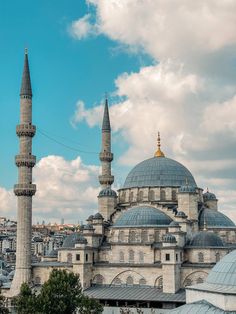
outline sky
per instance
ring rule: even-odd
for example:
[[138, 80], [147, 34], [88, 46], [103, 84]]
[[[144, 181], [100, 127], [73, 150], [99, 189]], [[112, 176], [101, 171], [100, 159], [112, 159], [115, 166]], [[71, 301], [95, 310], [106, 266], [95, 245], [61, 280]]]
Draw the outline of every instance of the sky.
[[69, 2], [63, 0], [19, 1], [0, 1], [0, 58], [1, 62], [0, 83], [1, 94], [0, 139], [1, 143], [0, 162], [0, 216], [16, 217], [16, 200], [12, 189], [17, 180], [17, 169], [13, 162], [18, 150], [18, 141], [14, 129], [19, 120], [19, 95], [25, 48], [28, 47], [33, 93], [33, 122], [37, 127], [37, 133], [33, 141], [33, 152], [37, 157], [37, 164], [33, 171], [34, 181], [37, 185], [37, 192], [33, 202], [33, 221], [59, 222], [63, 218], [68, 222], [84, 221], [89, 215], [97, 211], [97, 197], [100, 187], [97, 179], [100, 169], [98, 155], [102, 138], [100, 130], [105, 92], [109, 98], [112, 129], [112, 148], [115, 158], [111, 169], [115, 177], [114, 189], [121, 187], [129, 170], [140, 161], [153, 156], [156, 148], [157, 131], [161, 131], [162, 149], [166, 155], [182, 163], [192, 172], [199, 187], [213, 191], [219, 200], [219, 209], [236, 221], [236, 14], [236, 2], [232, 0], [175, 0], [73, 0]]

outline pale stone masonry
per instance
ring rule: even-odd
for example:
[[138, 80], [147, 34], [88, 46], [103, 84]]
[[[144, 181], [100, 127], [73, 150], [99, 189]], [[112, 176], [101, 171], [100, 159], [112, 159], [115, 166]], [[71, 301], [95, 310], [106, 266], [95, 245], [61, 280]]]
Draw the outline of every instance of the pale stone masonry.
[[32, 95], [30, 75], [28, 60], [28, 54], [26, 49], [25, 54], [24, 66], [20, 96], [20, 124], [16, 126], [16, 131], [20, 144], [20, 152], [15, 158], [15, 162], [18, 169], [18, 183], [14, 187], [14, 192], [17, 197], [17, 205], [18, 209], [17, 214], [17, 237], [16, 260], [16, 270], [10, 292], [11, 295], [18, 295], [22, 282], [31, 283], [31, 242], [32, 210], [32, 197], [36, 191], [36, 185], [32, 183], [32, 169], [36, 162], [36, 157], [32, 153], [32, 139], [35, 134], [36, 128], [32, 123]]

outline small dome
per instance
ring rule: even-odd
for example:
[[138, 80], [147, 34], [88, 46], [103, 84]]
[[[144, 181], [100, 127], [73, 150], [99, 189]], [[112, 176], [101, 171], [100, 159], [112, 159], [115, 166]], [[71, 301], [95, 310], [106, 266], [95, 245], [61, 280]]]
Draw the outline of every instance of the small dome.
[[113, 226], [117, 227], [142, 226], [160, 226], [165, 225], [165, 226], [169, 225], [172, 220], [172, 219], [160, 210], [154, 207], [153, 207], [145, 205], [141, 206], [136, 206], [129, 209], [122, 213], [115, 222]]
[[214, 200], [218, 200], [217, 199], [215, 194], [208, 191], [207, 192], [203, 194], [203, 197], [204, 201]]
[[230, 253], [224, 256], [213, 268], [210, 272], [206, 280], [206, 283], [211, 284], [223, 286], [228, 289], [232, 287], [235, 291], [236, 275], [236, 250], [235, 250]]
[[188, 185], [184, 185], [180, 187], [179, 190], [180, 193], [196, 193], [196, 186]]
[[196, 187], [196, 183], [192, 175], [188, 169], [178, 162], [174, 160], [164, 157], [154, 157], [143, 161], [137, 165], [131, 170], [126, 179], [123, 188], [142, 187], [150, 187], [154, 186], [163, 187], [179, 187], [185, 184], [186, 180], [189, 182], [189, 185]]
[[99, 196], [100, 197], [108, 196], [113, 197], [117, 197], [117, 196], [116, 192], [109, 187], [106, 188], [100, 191]]
[[76, 243], [77, 243], [77, 240], [80, 236], [80, 234], [76, 232], [74, 233], [73, 233], [65, 238], [64, 242], [63, 243], [62, 248], [74, 248]]
[[176, 215], [178, 217], [183, 217], [183, 218], [187, 217], [185, 213], [182, 211], [178, 211]]
[[93, 215], [90, 215], [87, 219], [87, 221], [92, 221], [93, 219]]
[[213, 227], [214, 228], [229, 228], [236, 227], [233, 221], [229, 218], [220, 212], [212, 209], [206, 208], [205, 208], [200, 212], [199, 217], [199, 226], [200, 228], [204, 228], [204, 222], [205, 222], [207, 229], [209, 226], [209, 228]]
[[193, 236], [189, 243], [189, 246], [196, 247], [203, 247], [201, 248], [210, 247], [224, 247], [224, 244], [222, 240], [219, 236], [212, 232], [206, 231], [201, 231], [193, 235]]
[[103, 219], [103, 217], [100, 213], [96, 213], [93, 217], [93, 219]]
[[179, 223], [175, 221], [172, 221], [169, 226], [170, 227], [179, 227]]
[[87, 244], [87, 239], [81, 234], [79, 234], [78, 238], [76, 240], [75, 244]]
[[176, 242], [176, 237], [174, 235], [170, 234], [165, 234], [163, 237], [163, 242], [166, 243], [176, 243], [177, 241]]

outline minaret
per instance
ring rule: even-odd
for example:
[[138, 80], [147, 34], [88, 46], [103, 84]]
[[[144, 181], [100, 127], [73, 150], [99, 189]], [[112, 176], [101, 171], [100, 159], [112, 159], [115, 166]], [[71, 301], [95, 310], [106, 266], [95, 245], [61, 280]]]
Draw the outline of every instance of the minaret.
[[31, 283], [31, 257], [32, 215], [32, 197], [36, 191], [36, 185], [32, 183], [32, 169], [36, 162], [36, 157], [32, 155], [32, 139], [36, 131], [36, 127], [32, 123], [32, 95], [30, 75], [28, 60], [28, 53], [26, 48], [25, 53], [24, 67], [20, 95], [20, 123], [16, 128], [16, 133], [19, 138], [20, 145], [20, 152], [15, 158], [15, 162], [18, 169], [18, 183], [14, 187], [14, 192], [17, 197], [17, 237], [16, 260], [16, 269], [10, 292], [11, 295], [17, 295], [23, 282]]
[[99, 177], [99, 181], [103, 189], [107, 187], [111, 187], [111, 185], [114, 181], [114, 176], [111, 175], [111, 163], [113, 159], [113, 155], [111, 152], [111, 131], [109, 115], [108, 103], [108, 99], [106, 97], [105, 103], [103, 119], [102, 128], [102, 149], [99, 157], [101, 162], [102, 168], [102, 173]]
[[116, 192], [111, 189], [111, 186], [114, 181], [114, 176], [111, 175], [111, 163], [113, 159], [113, 155], [111, 152], [111, 131], [109, 115], [108, 103], [108, 99], [106, 97], [105, 103], [103, 119], [102, 128], [102, 149], [99, 157], [101, 162], [102, 169], [102, 173], [99, 177], [99, 181], [101, 185], [102, 189], [98, 196], [98, 200], [99, 212], [103, 217], [106, 221], [110, 220], [111, 216], [115, 209], [117, 202], [117, 196]]

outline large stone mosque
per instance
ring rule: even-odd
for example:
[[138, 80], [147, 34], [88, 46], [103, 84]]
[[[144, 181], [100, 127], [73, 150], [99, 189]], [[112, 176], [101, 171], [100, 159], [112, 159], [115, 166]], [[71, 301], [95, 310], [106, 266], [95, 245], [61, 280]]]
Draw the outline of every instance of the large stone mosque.
[[[17, 292], [21, 283], [27, 281], [39, 287], [47, 280], [52, 269], [67, 269], [79, 274], [82, 287], [88, 295], [99, 300], [108, 306], [117, 306], [134, 304], [138, 306], [168, 309], [177, 307], [186, 303], [186, 290], [199, 286], [206, 285], [208, 276], [215, 264], [236, 248], [236, 225], [219, 210], [217, 197], [210, 190], [203, 193], [203, 189], [199, 187], [190, 171], [182, 164], [166, 156], [161, 149], [160, 135], [158, 134], [157, 151], [150, 158], [140, 162], [129, 172], [122, 188], [116, 191], [111, 188], [115, 178], [111, 173], [111, 165], [113, 158], [111, 147], [111, 129], [109, 115], [108, 100], [105, 101], [102, 129], [102, 141], [100, 157], [102, 171], [99, 179], [101, 190], [98, 196], [98, 209], [97, 213], [88, 217], [86, 225], [81, 225], [79, 231], [68, 236], [65, 240], [62, 247], [48, 255], [43, 257], [41, 262], [31, 264], [28, 256], [22, 248], [22, 244], [30, 238], [30, 228], [23, 228], [29, 221], [30, 217], [22, 217], [19, 213], [25, 205], [28, 211], [32, 211], [30, 203], [36, 187], [30, 185], [32, 178], [30, 174], [34, 163], [18, 161], [18, 166], [21, 172], [19, 184], [15, 188], [15, 192], [20, 201], [18, 208], [17, 256], [16, 271], [11, 290], [13, 294]], [[34, 132], [31, 119], [31, 89], [27, 54], [26, 53], [21, 96], [21, 118], [30, 120], [22, 122], [26, 127], [17, 126], [23, 130], [18, 135], [21, 141], [22, 155], [27, 154], [31, 155], [31, 140]], [[24, 271], [26, 276], [21, 276]]]

